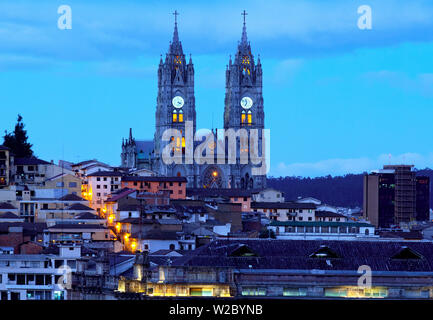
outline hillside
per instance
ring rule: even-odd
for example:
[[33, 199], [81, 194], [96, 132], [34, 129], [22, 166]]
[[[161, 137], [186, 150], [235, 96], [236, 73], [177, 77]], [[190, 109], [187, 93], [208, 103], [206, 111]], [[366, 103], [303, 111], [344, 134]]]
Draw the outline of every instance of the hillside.
[[[267, 180], [268, 187], [274, 188], [284, 192], [286, 201], [293, 200], [299, 197], [305, 197], [310, 196], [319, 199], [325, 203], [338, 206], [351, 207], [362, 207], [363, 195], [363, 174], [348, 174], [343, 176], [328, 176], [312, 178], [298, 177], [269, 177]], [[428, 168], [421, 170], [417, 170], [417, 175], [421, 175], [430, 177], [430, 181], [433, 181], [433, 170]], [[432, 189], [430, 199], [430, 207], [433, 207]]]

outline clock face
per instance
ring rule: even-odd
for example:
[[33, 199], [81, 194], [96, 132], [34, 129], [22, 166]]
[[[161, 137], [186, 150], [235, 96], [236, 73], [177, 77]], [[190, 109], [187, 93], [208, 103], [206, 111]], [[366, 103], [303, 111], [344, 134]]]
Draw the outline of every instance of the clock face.
[[172, 103], [175, 108], [182, 108], [184, 104], [184, 99], [180, 96], [176, 96], [172, 99]]
[[242, 98], [240, 103], [242, 108], [246, 109], [250, 109], [251, 108], [253, 104], [253, 100], [249, 97], [244, 97]]

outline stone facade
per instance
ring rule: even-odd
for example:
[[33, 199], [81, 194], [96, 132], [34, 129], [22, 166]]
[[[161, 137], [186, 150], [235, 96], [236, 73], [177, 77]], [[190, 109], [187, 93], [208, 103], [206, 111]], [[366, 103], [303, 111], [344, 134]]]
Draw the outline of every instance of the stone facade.
[[[155, 116], [155, 131], [153, 143], [144, 141], [136, 141], [132, 136], [132, 130], [128, 139], [122, 143], [122, 167], [135, 168], [146, 168], [154, 171], [163, 176], [182, 176], [187, 178], [187, 188], [228, 188], [259, 189], [266, 187], [266, 175], [256, 175], [252, 172], [253, 164], [247, 153], [252, 147], [251, 137], [248, 145], [242, 148], [239, 137], [236, 142], [236, 158], [234, 163], [228, 163], [227, 159], [222, 163], [217, 163], [217, 149], [227, 151], [228, 138], [216, 130], [208, 131], [213, 134], [206, 138], [205, 142], [192, 140], [196, 129], [196, 112], [194, 86], [194, 67], [191, 56], [187, 63], [178, 32], [177, 22], [175, 22], [174, 33], [164, 60], [161, 56], [158, 71], [158, 89], [157, 104]], [[260, 59], [255, 62], [247, 36], [245, 21], [244, 22], [241, 41], [239, 42], [234, 62], [230, 59], [226, 72], [226, 87], [224, 121], [224, 131], [231, 129], [238, 133], [243, 130], [250, 135], [251, 129], [257, 129], [257, 143], [260, 156], [262, 148], [262, 131], [264, 127], [264, 115], [262, 89], [262, 70]], [[206, 152], [214, 152], [214, 164], [207, 162], [198, 164], [195, 157], [191, 164], [186, 159], [187, 155], [196, 157], [191, 150], [195, 150], [200, 145], [205, 145]], [[173, 154], [182, 157], [182, 163], [167, 164], [162, 155], [164, 149], [169, 143], [172, 148]], [[170, 141], [163, 141], [163, 134], [169, 129], [177, 130], [178, 136], [172, 136]], [[241, 161], [241, 152], [246, 152], [247, 161]], [[188, 135], [187, 123], [191, 125], [192, 135]], [[146, 145], [146, 148], [140, 148], [139, 145]]]

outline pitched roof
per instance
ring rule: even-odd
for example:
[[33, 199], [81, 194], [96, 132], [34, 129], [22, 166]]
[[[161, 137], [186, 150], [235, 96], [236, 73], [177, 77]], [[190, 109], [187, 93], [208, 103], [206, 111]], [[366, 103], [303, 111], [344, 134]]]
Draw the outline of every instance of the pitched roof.
[[84, 229], [82, 230], [91, 229], [108, 229], [105, 226], [97, 224], [87, 224], [66, 223], [62, 224], [57, 224], [53, 226], [48, 227], [48, 229], [78, 229], [76, 230]]
[[87, 175], [87, 177], [93, 177], [91, 176], [100, 177], [119, 177], [123, 175], [121, 172], [115, 171], [102, 171], [100, 170], [98, 171]]
[[18, 209], [11, 204], [6, 202], [5, 202], [0, 202], [0, 209]]
[[137, 190], [133, 189], [123, 188], [125, 189], [121, 189], [120, 192], [115, 193], [117, 194], [111, 194], [113, 195], [104, 202], [115, 202], [135, 192], [137, 192]]
[[68, 194], [64, 196], [59, 199], [61, 201], [86, 201], [86, 200], [77, 195], [73, 194]]
[[[141, 237], [142, 239], [159, 240], [177, 240], [178, 236], [176, 232], [168, 231], [153, 230], [149, 230], [148, 232], [142, 234]], [[132, 233], [131, 237], [136, 239], [140, 237], [140, 232], [137, 232], [133, 234]]]
[[73, 218], [77, 219], [88, 220], [101, 219], [101, 218], [94, 214], [90, 212], [83, 212], [81, 213], [80, 213]]
[[0, 213], [0, 219], [19, 219], [21, 218], [17, 215], [11, 212], [6, 212], [4, 213]]
[[315, 216], [318, 217], [334, 217], [347, 218], [344, 215], [329, 211], [325, 211], [319, 210], [317, 211], [315, 211]]
[[66, 210], [77, 211], [93, 211], [93, 209], [87, 206], [80, 203], [76, 203], [66, 208]]
[[305, 226], [310, 227], [314, 226], [331, 227], [340, 227], [338, 226], [347, 227], [373, 227], [373, 225], [367, 223], [357, 222], [350, 222], [318, 221], [272, 221], [269, 226]]
[[[433, 242], [377, 241], [364, 241], [356, 240], [352, 241], [330, 240], [284, 240], [262, 239], [231, 239], [229, 240], [217, 240], [199, 248], [188, 254], [178, 258], [172, 265], [192, 266], [233, 267], [240, 269], [260, 270], [267, 269], [303, 270], [308, 271], [315, 269], [320, 270], [345, 270], [356, 273], [360, 265], [369, 265], [372, 271], [393, 272], [433, 272]], [[256, 257], [241, 254], [237, 256], [229, 256], [240, 244], [246, 246], [250, 251], [256, 253]], [[411, 251], [405, 250], [406, 246]], [[331, 259], [331, 263], [326, 262]]]
[[263, 209], [316, 209], [316, 205], [312, 203], [306, 203], [286, 202], [252, 202], [251, 204], [251, 208], [254, 209], [258, 208]]
[[9, 148], [3, 145], [0, 145], [0, 150], [11, 150]]
[[213, 197], [226, 197], [230, 198], [237, 197], [251, 197], [253, 190], [238, 189], [234, 188], [233, 189], [229, 188], [214, 188], [200, 189], [202, 188], [195, 189], [191, 188], [187, 188], [187, 195], [188, 197], [192, 196]]
[[154, 144], [153, 140], [135, 140], [136, 150], [137, 153], [150, 153], [152, 152], [154, 148]]
[[14, 160], [14, 164], [17, 165], [43, 165], [50, 164], [52, 163], [36, 158], [15, 158]]
[[179, 177], [175, 176], [175, 177], [155, 176], [124, 176], [123, 178], [122, 176], [122, 181], [141, 182], [187, 182], [187, 179], [184, 177]]

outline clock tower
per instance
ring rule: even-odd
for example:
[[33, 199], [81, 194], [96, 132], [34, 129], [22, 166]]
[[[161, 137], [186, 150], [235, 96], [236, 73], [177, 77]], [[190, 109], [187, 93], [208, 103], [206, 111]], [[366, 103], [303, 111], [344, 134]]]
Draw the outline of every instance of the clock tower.
[[[261, 154], [262, 147], [262, 131], [264, 128], [264, 115], [262, 85], [262, 69], [260, 58], [255, 61], [247, 36], [245, 19], [247, 14], [245, 11], [241, 14], [244, 16], [241, 40], [238, 44], [237, 52], [233, 61], [230, 57], [226, 72], [226, 85], [224, 119], [224, 130], [232, 129], [236, 130], [245, 129], [249, 134], [251, 129], [258, 129], [258, 149]], [[249, 189], [254, 188], [264, 188], [266, 183], [266, 176], [253, 176], [251, 170], [253, 165], [250, 160], [247, 164], [241, 164], [239, 160], [240, 145], [238, 140], [237, 145], [237, 159], [236, 164], [231, 164], [230, 177], [231, 188], [236, 187]]]
[[177, 11], [174, 12], [175, 20], [173, 38], [170, 43], [168, 52], [165, 57], [165, 61], [161, 57], [158, 69], [158, 89], [155, 127], [154, 144], [154, 163], [153, 168], [162, 175], [191, 177], [194, 174], [188, 170], [188, 165], [185, 166], [167, 165], [162, 161], [162, 153], [165, 147], [171, 141], [163, 141], [162, 136], [166, 129], [177, 129], [181, 133], [182, 137], [173, 137], [176, 148], [179, 148], [184, 155], [185, 149], [185, 121], [193, 121], [193, 133], [196, 129], [196, 117], [194, 87], [194, 67], [190, 56], [187, 64], [183, 51], [181, 42], [179, 39], [177, 21]]

